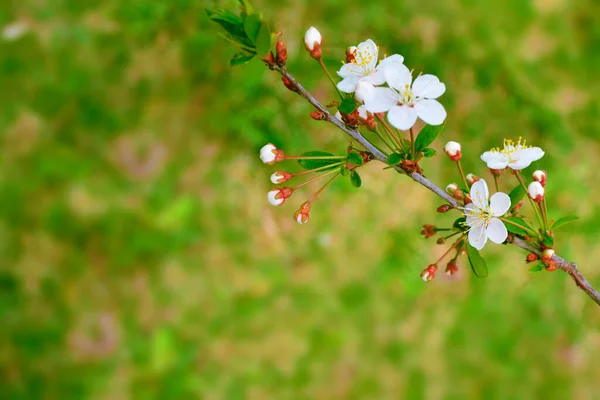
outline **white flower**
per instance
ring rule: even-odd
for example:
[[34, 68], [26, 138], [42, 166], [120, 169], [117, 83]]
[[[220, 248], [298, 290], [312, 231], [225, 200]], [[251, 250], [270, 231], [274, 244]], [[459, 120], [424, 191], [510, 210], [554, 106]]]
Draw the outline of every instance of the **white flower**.
[[460, 160], [462, 156], [461, 151], [461, 145], [457, 142], [453, 141], [449, 141], [444, 147], [444, 149], [445, 153], [449, 156], [451, 160], [456, 161]]
[[261, 148], [260, 153], [260, 158], [263, 163], [268, 164], [272, 164], [276, 162], [277, 154], [278, 150], [275, 145], [274, 145], [270, 143]]
[[504, 224], [499, 218], [509, 210], [511, 203], [508, 195], [500, 192], [496, 193], [489, 198], [489, 192], [485, 180], [481, 179], [473, 184], [471, 188], [470, 195], [473, 202], [466, 205], [465, 210], [466, 224], [470, 227], [468, 237], [470, 245], [479, 250], [483, 248], [488, 238], [495, 243], [501, 244], [506, 240], [508, 233]]
[[26, 24], [22, 22], [17, 21], [5, 26], [2, 31], [2, 38], [7, 41], [13, 41], [18, 39], [24, 35], [27, 32], [28, 28]]
[[307, 223], [309, 219], [309, 215], [308, 212], [303, 212], [299, 211], [294, 215], [295, 219], [299, 224], [303, 224]]
[[541, 148], [537, 147], [526, 146], [526, 141], [521, 142], [521, 137], [517, 143], [508, 139], [504, 139], [504, 149], [497, 148], [486, 152], [480, 157], [487, 164], [488, 168], [501, 170], [508, 167], [514, 170], [521, 170], [529, 166], [531, 163], [540, 159], [545, 155]]
[[355, 96], [355, 100], [361, 103], [364, 103], [365, 99], [370, 96], [373, 92], [374, 86], [366, 81], [362, 80], [360, 80], [356, 85]]
[[358, 110], [359, 117], [365, 120], [368, 118], [368, 113], [366, 108], [364, 105], [360, 105], [362, 106], [359, 106], [357, 110]]
[[273, 184], [281, 184], [287, 181], [293, 177], [292, 173], [280, 171], [276, 171], [271, 175], [270, 179]]
[[369, 39], [358, 45], [354, 51], [352, 60], [341, 67], [337, 74], [344, 79], [336, 85], [339, 90], [346, 93], [351, 93], [355, 92], [358, 82], [363, 80], [373, 85], [380, 85], [386, 82], [384, 71], [389, 67], [397, 65], [402, 65], [404, 58], [397, 54], [388, 57], [383, 60], [377, 66], [378, 58], [378, 49], [373, 40]]
[[547, 174], [545, 171], [541, 170], [537, 170], [533, 172], [533, 179], [538, 182], [543, 186], [545, 186], [547, 182]]
[[281, 194], [281, 190], [276, 188], [271, 190], [268, 193], [268, 200], [271, 205], [275, 206], [279, 206], [283, 204], [285, 202], [286, 198]]
[[544, 198], [545, 190], [541, 183], [537, 181], [533, 181], [535, 182], [530, 183], [528, 187], [528, 196], [533, 200], [536, 202], [541, 202]]
[[413, 126], [418, 118], [430, 125], [442, 125], [447, 115], [445, 109], [436, 99], [444, 93], [446, 89], [444, 84], [440, 82], [438, 78], [429, 74], [419, 76], [412, 82], [412, 74], [405, 65], [399, 64], [384, 70], [385, 77], [390, 88], [375, 88], [365, 102], [368, 111], [375, 113], [389, 111], [387, 117], [391, 124], [398, 129], [407, 130]]
[[320, 46], [322, 43], [322, 36], [320, 33], [316, 28], [311, 26], [306, 32], [304, 38], [304, 43], [307, 50], [312, 51], [315, 49], [315, 46]]

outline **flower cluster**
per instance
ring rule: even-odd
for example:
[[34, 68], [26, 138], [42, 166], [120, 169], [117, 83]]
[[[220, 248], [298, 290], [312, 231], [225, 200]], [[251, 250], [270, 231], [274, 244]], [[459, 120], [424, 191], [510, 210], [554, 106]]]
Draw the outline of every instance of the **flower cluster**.
[[[413, 81], [413, 74], [404, 64], [404, 58], [400, 55], [394, 54], [379, 61], [379, 49], [373, 41], [369, 39], [347, 50], [347, 61], [337, 73], [343, 80], [337, 84], [338, 89], [346, 93], [354, 93], [356, 101], [364, 104], [366, 110], [372, 113], [387, 113], [387, 118], [391, 125], [400, 130], [410, 130], [419, 118], [429, 125], [442, 125], [447, 115], [445, 109], [436, 99], [442, 95], [446, 90], [445, 86], [436, 76], [428, 74], [420, 75]], [[387, 83], [387, 87], [381, 86]]]

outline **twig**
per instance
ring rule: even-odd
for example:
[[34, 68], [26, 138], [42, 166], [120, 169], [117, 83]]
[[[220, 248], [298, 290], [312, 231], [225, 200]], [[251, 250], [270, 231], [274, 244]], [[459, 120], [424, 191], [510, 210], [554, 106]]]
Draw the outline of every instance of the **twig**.
[[[350, 128], [334, 116], [299, 83], [283, 66], [274, 65], [269, 67], [287, 78], [297, 90], [297, 93], [325, 115], [327, 120], [350, 136], [364, 147], [367, 151], [371, 152], [374, 158], [382, 162], [387, 163], [387, 156], [370, 143], [358, 130]], [[584, 277], [579, 271], [576, 264], [554, 255], [552, 260], [558, 268], [569, 274], [578, 287], [586, 293], [596, 304], [600, 305], [600, 294]], [[458, 201], [453, 198], [442, 189], [421, 174], [416, 172], [408, 173], [399, 166], [393, 166], [397, 172], [408, 175], [415, 181], [419, 183], [442, 198], [455, 208], [457, 209], [461, 206]], [[510, 243], [527, 251], [541, 256], [541, 250], [531, 243], [514, 235]]]

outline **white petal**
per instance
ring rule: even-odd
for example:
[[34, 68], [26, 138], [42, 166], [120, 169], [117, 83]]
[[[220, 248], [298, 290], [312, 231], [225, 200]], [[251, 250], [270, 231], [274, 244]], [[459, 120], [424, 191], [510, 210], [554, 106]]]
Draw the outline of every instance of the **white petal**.
[[478, 250], [482, 249], [487, 241], [487, 234], [486, 230], [483, 225], [479, 225], [470, 229], [468, 234], [469, 244]]
[[447, 114], [444, 108], [438, 101], [434, 100], [420, 100], [415, 103], [415, 108], [420, 119], [430, 125], [441, 125], [444, 121], [447, 115]]
[[368, 113], [366, 107], [363, 105], [362, 105], [358, 107], [358, 111], [359, 117], [366, 120], [368, 117]]
[[381, 112], [385, 112], [389, 110], [397, 104], [398, 99], [394, 92], [388, 88], [377, 87], [373, 89], [372, 93], [369, 97], [365, 99], [365, 106], [368, 111], [375, 113]]
[[412, 86], [414, 94], [418, 97], [432, 99], [436, 99], [444, 93], [446, 89], [445, 85], [435, 76], [428, 74], [424, 74], [426, 75], [421, 75], [416, 78]]
[[352, 75], [345, 78], [337, 84], [338, 89], [343, 92], [348, 93], [352, 93], [355, 91], [357, 83], [359, 82], [360, 78], [360, 77]]
[[403, 130], [407, 130], [414, 126], [417, 119], [417, 113], [415, 108], [405, 105], [400, 106], [395, 106], [390, 109], [387, 115], [389, 121], [392, 125], [398, 129]]
[[520, 170], [528, 167], [531, 163], [540, 159], [546, 154], [538, 147], [533, 148], [528, 148], [518, 151], [513, 154], [515, 161], [510, 163], [509, 167], [514, 170]]
[[470, 203], [465, 206], [465, 212], [466, 222], [468, 226], [472, 227], [481, 224], [481, 211], [475, 204], [471, 203]]
[[491, 196], [490, 201], [490, 208], [491, 214], [497, 217], [503, 216], [506, 212], [510, 209], [511, 203], [510, 197], [506, 194], [501, 192], [498, 192]]
[[359, 103], [364, 103], [365, 100], [373, 95], [375, 87], [373, 85], [369, 83], [364, 80], [360, 80], [356, 85], [355, 96], [356, 101], [361, 102]]
[[398, 54], [395, 54], [388, 57], [387, 57], [380, 62], [378, 66], [378, 69], [384, 67], [390, 66], [394, 64], [402, 64], [404, 60], [403, 56], [402, 56]]
[[376, 71], [372, 72], [364, 77], [363, 79], [369, 83], [375, 86], [377, 86], [381, 85], [385, 83], [385, 70], [383, 69], [377, 69]]
[[384, 75], [385, 73], [386, 80], [389, 86], [398, 90], [404, 90], [407, 84], [409, 87], [412, 81], [412, 76], [410, 70], [403, 64], [394, 64], [393, 67], [385, 68]]
[[278, 149], [274, 145], [270, 143], [261, 148], [260, 153], [260, 158], [263, 163], [268, 164], [266, 163], [271, 163], [276, 159], [276, 155], [273, 151]]
[[368, 80], [368, 82], [376, 86], [384, 84], [386, 82], [385, 71], [388, 68], [393, 68], [401, 65], [404, 60], [402, 56], [396, 54], [382, 60], [377, 67], [375, 72], [371, 73], [364, 78]]
[[487, 227], [487, 235], [490, 240], [495, 243], [499, 244], [503, 243], [506, 239], [508, 234], [507, 229], [503, 222], [497, 218], [492, 218], [489, 223]]
[[480, 180], [474, 183], [471, 188], [470, 192], [470, 196], [476, 206], [482, 210], [486, 210], [488, 206], [489, 193], [487, 184], [484, 179], [480, 179]]
[[352, 63], [348, 63], [343, 65], [337, 73], [340, 77], [345, 78], [351, 76], [361, 77], [363, 76], [365, 72], [364, 68], [356, 65], [357, 64]]
[[276, 198], [280, 191], [278, 189], [274, 189], [268, 192], [268, 200], [270, 204], [274, 206], [278, 206], [282, 204], [286, 200], [283, 198]]
[[498, 152], [486, 151], [481, 157], [482, 161], [486, 162], [488, 168], [493, 169], [503, 169], [507, 167], [509, 162], [508, 163], [508, 158], [505, 154]]
[[374, 69], [377, 64], [378, 56], [378, 49], [375, 43], [370, 39], [366, 40], [366, 41], [359, 44], [355, 53], [355, 58], [356, 64], [365, 66], [365, 68], [370, 69]]

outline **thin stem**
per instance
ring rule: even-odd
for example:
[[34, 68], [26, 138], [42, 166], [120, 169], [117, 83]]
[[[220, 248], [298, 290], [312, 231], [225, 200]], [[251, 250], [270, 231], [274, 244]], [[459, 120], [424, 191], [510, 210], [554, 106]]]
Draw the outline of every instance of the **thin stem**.
[[318, 180], [324, 178], [322, 177], [328, 176], [334, 173], [338, 173], [339, 175], [340, 171], [337, 169], [327, 172], [305, 182], [291, 189], [294, 190], [294, 191], [311, 183]]
[[545, 198], [542, 201], [543, 206], [543, 210], [546, 224], [546, 229], [549, 229], [550, 225], [549, 227], [548, 219], [549, 219], [548, 215], [547, 204]]
[[327, 182], [316, 192], [313, 194], [307, 202], [310, 203], [312, 203], [324, 190], [340, 176], [340, 172], [339, 172], [334, 176]]
[[330, 73], [327, 68], [324, 64], [321, 57], [320, 59], [319, 57], [318, 61], [321, 67], [328, 77], [330, 81], [333, 85], [336, 90], [342, 99], [344, 98], [344, 96], [340, 90], [338, 89], [337, 84]]
[[460, 161], [459, 159], [456, 163], [460, 174], [464, 184], [467, 189], [470, 187], [467, 181]]
[[[545, 227], [543, 220], [543, 219], [538, 208], [528, 194], [526, 195], [530, 203], [536, 214], [537, 218], [541, 228]], [[528, 190], [518, 170], [514, 170], [515, 174], [514, 174], [524, 189], [527, 194]]]
[[301, 176], [307, 174], [320, 171], [325, 169], [329, 169], [333, 167], [341, 166], [346, 161], [340, 161], [342, 162], [331, 164], [325, 165], [317, 168], [303, 171], [298, 173], [292, 174], [293, 177]]
[[536, 204], [538, 205], [538, 206], [542, 215], [544, 226], [543, 224], [544, 230], [544, 235], [546, 232], [548, 227], [548, 223], [547, 216], [545, 212], [543, 204], [541, 202]]
[[445, 240], [446, 240], [452, 237], [462, 233], [462, 231], [457, 231], [445, 237], [442, 238]]
[[329, 159], [344, 159], [348, 157], [344, 156], [285, 156], [285, 159], [300, 160], [317, 160], [324, 159], [322, 160]]
[[386, 132], [387, 132], [389, 137], [397, 144], [399, 145], [398, 150], [400, 150], [400, 147], [403, 151], [407, 151], [406, 150], [402, 142], [393, 132], [386, 122], [376, 114], [375, 114], [377, 118], [382, 124], [384, 127]]
[[440, 261], [446, 257], [452, 250], [456, 248], [456, 246], [461, 239], [462, 241], [462, 237], [464, 236], [464, 233], [459, 231], [459, 232], [456, 233], [450, 236], [449, 237], [453, 236], [457, 234], [463, 233], [463, 235], [438, 259], [435, 264], [437, 265]]
[[376, 128], [374, 131], [376, 134], [385, 145], [393, 152], [394, 152], [393, 144], [391, 147], [390, 145], [384, 138], [379, 129], [379, 127], [376, 127]]
[[503, 217], [499, 217], [500, 220], [506, 224], [514, 226], [520, 229], [522, 229], [526, 231], [530, 234], [534, 236], [537, 236], [537, 233], [534, 231], [526, 227], [513, 222]]
[[411, 153], [414, 157], [415, 153], [415, 140], [413, 127], [412, 126], [409, 130], [410, 134], [411, 146]]
[[499, 176], [493, 175], [495, 186], [496, 192], [499, 192], [498, 177]]

